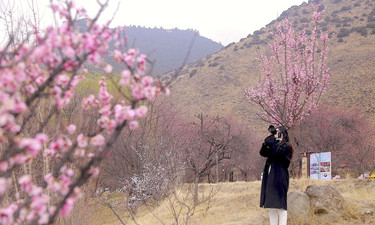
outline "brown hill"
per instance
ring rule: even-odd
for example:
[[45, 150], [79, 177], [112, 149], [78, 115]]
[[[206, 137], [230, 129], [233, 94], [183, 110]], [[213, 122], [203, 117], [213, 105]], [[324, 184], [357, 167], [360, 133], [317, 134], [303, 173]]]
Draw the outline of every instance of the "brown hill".
[[[190, 117], [201, 112], [208, 114], [234, 117], [257, 128], [265, 125], [256, 116], [257, 106], [248, 102], [242, 93], [246, 88], [255, 86], [259, 79], [259, 65], [256, 59], [260, 53], [264, 54], [267, 50], [267, 43], [271, 38], [269, 34], [283, 18], [287, 17], [297, 29], [310, 19], [310, 7], [306, 2], [298, 6], [294, 6], [283, 12], [280, 17], [263, 28], [237, 43], [232, 43], [217, 53], [185, 66], [171, 86], [172, 92], [171, 97], [181, 109], [186, 116]], [[326, 10], [323, 16], [324, 21], [321, 25], [321, 29], [335, 34], [330, 40], [330, 52], [328, 62], [332, 74], [328, 88], [323, 97], [321, 104], [337, 105], [346, 108], [356, 107], [361, 109], [371, 121], [375, 122], [375, 2], [371, 0], [324, 0], [322, 4]], [[173, 72], [164, 75], [163, 79], [167, 80], [173, 77]]]

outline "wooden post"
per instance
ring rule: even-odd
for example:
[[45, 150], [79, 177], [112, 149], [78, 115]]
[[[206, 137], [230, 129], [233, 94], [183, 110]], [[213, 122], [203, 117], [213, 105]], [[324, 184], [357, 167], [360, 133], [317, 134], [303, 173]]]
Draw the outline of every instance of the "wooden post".
[[307, 170], [308, 170], [307, 165], [307, 160], [306, 153], [305, 153], [302, 158], [302, 166], [301, 170], [302, 168], [302, 174], [301, 172], [302, 178], [306, 178], [308, 177]]

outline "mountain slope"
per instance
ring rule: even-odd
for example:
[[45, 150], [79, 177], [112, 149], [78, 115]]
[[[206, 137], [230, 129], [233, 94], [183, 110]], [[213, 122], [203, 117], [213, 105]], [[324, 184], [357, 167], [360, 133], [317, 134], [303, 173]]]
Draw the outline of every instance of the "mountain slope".
[[[127, 40], [126, 40], [128, 48], [138, 48], [142, 54], [147, 54], [149, 60], [154, 62], [152, 66], [151, 76], [157, 76], [182, 66], [189, 50], [190, 52], [187, 63], [194, 62], [194, 61], [207, 56], [218, 51], [223, 47], [221, 44], [199, 35], [198, 31], [190, 30], [168, 29], [158, 28], [148, 28], [136, 26], [125, 27], [125, 34], [122, 34], [122, 37], [127, 36]], [[113, 66], [114, 71], [118, 72], [125, 67], [115, 63], [112, 57], [104, 57], [105, 60]], [[77, 21], [76, 26], [80, 31], [85, 31], [87, 28], [87, 19], [82, 19]], [[193, 41], [191, 49], [189, 48]]]
[[[298, 6], [294, 6], [285, 11], [277, 20], [272, 22], [265, 27], [237, 43], [227, 46], [222, 50], [193, 64], [187, 65], [172, 85], [172, 97], [185, 115], [189, 117], [201, 112], [209, 114], [235, 117], [257, 129], [266, 125], [256, 117], [257, 106], [248, 102], [242, 92], [249, 87], [254, 87], [260, 78], [259, 65], [256, 59], [259, 55], [267, 52], [267, 43], [270, 39], [269, 32], [276, 27], [278, 22], [287, 17], [298, 30], [311, 16], [308, 12], [311, 8], [306, 2]], [[355, 0], [326, 0], [322, 2], [326, 10], [321, 29], [336, 33], [330, 40], [330, 51], [328, 62], [332, 74], [328, 88], [323, 97], [321, 104], [338, 105], [345, 108], [355, 107], [363, 110], [371, 121], [375, 122], [375, 18], [375, 3], [371, 1]], [[162, 78], [167, 80], [172, 77], [174, 73], [168, 73]]]

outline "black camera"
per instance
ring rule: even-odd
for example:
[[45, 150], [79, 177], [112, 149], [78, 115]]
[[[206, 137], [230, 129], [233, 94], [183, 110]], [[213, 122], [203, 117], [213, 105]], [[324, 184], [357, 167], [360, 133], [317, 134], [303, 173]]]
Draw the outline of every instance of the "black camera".
[[276, 140], [281, 141], [282, 139], [282, 134], [277, 128], [277, 136]]

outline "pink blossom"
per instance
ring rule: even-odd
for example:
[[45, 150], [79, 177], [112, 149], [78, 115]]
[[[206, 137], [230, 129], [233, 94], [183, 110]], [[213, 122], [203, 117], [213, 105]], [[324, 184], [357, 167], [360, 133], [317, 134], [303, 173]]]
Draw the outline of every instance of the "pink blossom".
[[131, 86], [132, 92], [132, 94], [135, 99], [139, 100], [143, 98], [144, 96], [144, 92], [143, 94], [142, 87], [139, 85], [133, 85]]
[[152, 85], [153, 81], [153, 78], [150, 76], [146, 76], [144, 77], [143, 77], [141, 82], [144, 87], [148, 87]]
[[99, 175], [99, 169], [96, 167], [91, 166], [88, 173], [93, 177], [95, 178], [96, 177]]
[[59, 212], [59, 216], [65, 217], [69, 216], [73, 208], [74, 201], [70, 198], [68, 198], [65, 203], [62, 207]]
[[76, 130], [76, 126], [73, 124], [69, 124], [66, 128], [69, 134], [74, 134]]
[[18, 114], [21, 113], [25, 112], [27, 109], [27, 107], [25, 103], [21, 100], [20, 96], [16, 95], [15, 99], [14, 100], [14, 106], [13, 111]]
[[104, 139], [103, 135], [99, 134], [97, 135], [92, 138], [91, 137], [90, 144], [91, 144], [95, 146], [101, 146], [105, 144], [105, 137]]
[[139, 126], [139, 125], [138, 121], [131, 121], [129, 124], [129, 129], [134, 130], [138, 128]]
[[80, 148], [76, 150], [74, 154], [75, 157], [82, 158], [85, 156], [85, 150]]
[[139, 74], [142, 75], [145, 73], [146, 67], [146, 55], [142, 54], [137, 58], [137, 69]]
[[[102, 84], [102, 86], [101, 86], [99, 91], [99, 95], [98, 97], [101, 102], [105, 105], [109, 104], [111, 100], [114, 97], [108, 93], [107, 90], [106, 86]], [[103, 83], [105, 84], [104, 81]]]
[[27, 95], [31, 95], [32, 94], [37, 90], [34, 86], [30, 84], [30, 85], [25, 86], [25, 90]]
[[131, 75], [130, 71], [126, 70], [122, 70], [121, 73], [120, 85], [122, 86], [126, 86], [130, 84]]
[[104, 68], [104, 71], [107, 73], [111, 73], [113, 68], [110, 64], [106, 64]]
[[[55, 83], [60, 86], [65, 86], [69, 83], [70, 79], [70, 77], [66, 75], [58, 75], [55, 79]], [[59, 93], [61, 92], [60, 90]]]
[[144, 96], [150, 101], [154, 100], [156, 96], [156, 87], [149, 86], [145, 88], [144, 91]]
[[95, 100], [95, 96], [93, 95], [89, 95], [89, 96], [84, 98], [82, 102], [82, 105], [83, 109], [87, 109], [86, 110], [96, 106]]
[[10, 165], [18, 164], [20, 165], [29, 161], [29, 158], [26, 156], [22, 154], [18, 154], [10, 158], [9, 163], [10, 161]]
[[62, 49], [63, 54], [70, 59], [73, 59], [75, 56], [75, 52], [73, 48], [69, 46], [66, 46], [66, 47]]
[[7, 171], [8, 167], [8, 165], [9, 165], [7, 161], [4, 161], [0, 162], [0, 171], [4, 171], [3, 172]]
[[147, 110], [148, 110], [146, 106], [143, 105], [139, 107], [135, 110], [135, 115], [140, 118], [142, 118], [146, 116], [147, 112]]
[[0, 224], [5, 225], [13, 225], [14, 223], [14, 219], [13, 215], [18, 208], [19, 207], [15, 204], [12, 204], [7, 207], [0, 208]]
[[31, 193], [31, 192], [33, 189], [33, 184], [31, 179], [28, 175], [24, 175], [22, 176], [18, 179], [18, 183], [20, 184], [21, 189], [25, 191], [27, 193]]
[[38, 133], [35, 138], [36, 138], [36, 141], [37, 139], [40, 143], [45, 144], [48, 142], [48, 137], [47, 135], [42, 133]]
[[116, 62], [120, 62], [123, 57], [122, 53], [118, 50], [114, 50], [113, 53], [114, 58]]
[[0, 177], [0, 197], [3, 196], [6, 191], [8, 187], [9, 182], [8, 181], [6, 178]]
[[170, 95], [170, 90], [167, 86], [164, 90], [165, 95], [168, 96]]
[[28, 153], [34, 156], [36, 156], [38, 154], [42, 147], [41, 143], [36, 139], [26, 138], [20, 141], [19, 145], [20, 148], [25, 148]]
[[93, 153], [89, 153], [88, 156], [89, 159], [92, 159], [95, 155]]
[[78, 135], [77, 138], [77, 142], [79, 147], [82, 148], [86, 148], [88, 144], [88, 137], [87, 137], [83, 134], [82, 133]]
[[88, 56], [88, 60], [92, 63], [95, 64], [99, 64], [101, 60], [101, 59], [100, 55], [96, 52], [94, 52]]

